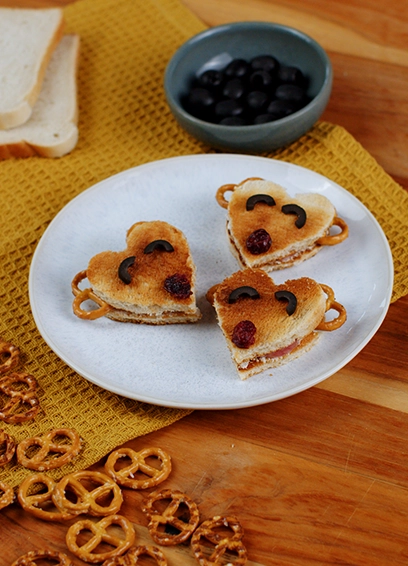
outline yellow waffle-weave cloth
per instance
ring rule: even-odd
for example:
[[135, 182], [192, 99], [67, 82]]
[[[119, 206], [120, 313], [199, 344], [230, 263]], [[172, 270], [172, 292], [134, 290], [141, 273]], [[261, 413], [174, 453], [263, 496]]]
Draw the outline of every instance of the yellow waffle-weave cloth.
[[[35, 420], [21, 425], [0, 424], [17, 442], [62, 426], [73, 427], [79, 431], [85, 447], [75, 462], [49, 474], [55, 477], [91, 465], [123, 442], [166, 426], [185, 416], [190, 411], [163, 408], [134, 401], [110, 393], [86, 381], [65, 365], [46, 345], [35, 326], [28, 300], [28, 278], [31, 259], [36, 246], [48, 224], [71, 199], [97, 182], [121, 171], [150, 161], [179, 155], [209, 153], [214, 150], [194, 140], [177, 125], [166, 104], [162, 86], [163, 74], [169, 58], [185, 40], [206, 27], [177, 0], [79, 0], [65, 8], [67, 31], [81, 35], [81, 58], [78, 77], [80, 142], [72, 153], [60, 159], [28, 158], [0, 162], [1, 202], [0, 274], [0, 337], [18, 345], [23, 353], [22, 370], [34, 375], [39, 382], [41, 410]], [[345, 130], [337, 126], [322, 122], [296, 143], [269, 156], [308, 167], [334, 180], [359, 198], [377, 218], [389, 240], [395, 261], [395, 282], [392, 301], [407, 293], [407, 195]], [[16, 487], [29, 472], [13, 462], [0, 469], [0, 479]]]

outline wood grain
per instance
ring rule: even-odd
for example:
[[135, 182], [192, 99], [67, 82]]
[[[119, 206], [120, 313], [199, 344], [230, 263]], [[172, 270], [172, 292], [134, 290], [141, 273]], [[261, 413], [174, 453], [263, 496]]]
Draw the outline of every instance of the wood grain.
[[[406, 565], [408, 561], [408, 479], [407, 472], [408, 420], [408, 298], [404, 297], [392, 305], [380, 329], [363, 350], [343, 369], [316, 387], [290, 398], [258, 407], [229, 411], [197, 411], [167, 428], [127, 443], [136, 450], [148, 445], [163, 447], [173, 456], [173, 472], [164, 486], [183, 490], [198, 503], [202, 519], [221, 513], [236, 514], [242, 522], [251, 565], [301, 566], [334, 565], [367, 566]], [[248, 19], [280, 22], [294, 26], [312, 35], [327, 49], [333, 63], [335, 79], [332, 97], [323, 118], [346, 128], [402, 186], [408, 189], [408, 106], [405, 99], [408, 88], [408, 45], [406, 41], [408, 10], [403, 0], [379, 4], [376, 0], [282, 0], [182, 0], [207, 25]], [[67, 525], [46, 523], [32, 517], [15, 504], [0, 512], [0, 566], [9, 566], [16, 557], [33, 548], [45, 547], [66, 552], [65, 539]], [[141, 511], [142, 493], [126, 490], [122, 512], [134, 522], [138, 541], [148, 541], [147, 522]], [[170, 566], [196, 564], [187, 545], [166, 551]], [[0, 0], [0, 5], [42, 6], [67, 4], [70, 0]], [[76, 566], [85, 564], [71, 555]], [[103, 461], [93, 467], [103, 470]]]

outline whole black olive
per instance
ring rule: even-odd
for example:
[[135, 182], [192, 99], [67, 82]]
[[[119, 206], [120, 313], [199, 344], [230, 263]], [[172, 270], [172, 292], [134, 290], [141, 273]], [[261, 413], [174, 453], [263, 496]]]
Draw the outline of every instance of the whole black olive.
[[284, 100], [275, 99], [270, 102], [267, 108], [268, 113], [277, 115], [281, 118], [289, 115], [295, 112], [299, 108], [298, 104], [297, 104], [292, 101], [288, 101]]
[[305, 83], [305, 78], [302, 72], [299, 68], [291, 66], [286, 66], [284, 67], [280, 67], [278, 74], [279, 81], [282, 83], [295, 84], [299, 86], [304, 87]]
[[263, 124], [278, 120], [283, 116], [281, 116], [277, 114], [267, 113], [265, 114], [261, 114], [255, 117], [253, 121], [254, 124]]
[[247, 105], [250, 110], [258, 113], [262, 111], [266, 108], [269, 98], [265, 92], [261, 91], [252, 91], [247, 94], [246, 101]]
[[198, 83], [201, 87], [206, 88], [211, 90], [220, 87], [223, 81], [223, 74], [220, 70], [210, 69], [201, 74], [198, 78]]
[[239, 99], [244, 93], [245, 89], [244, 84], [242, 80], [237, 78], [235, 78], [226, 82], [223, 88], [222, 93], [225, 97], [235, 99]]
[[292, 101], [298, 103], [302, 103], [305, 98], [305, 90], [297, 85], [287, 84], [282, 84], [277, 87], [275, 93], [275, 97], [280, 100], [288, 101]]
[[267, 90], [273, 88], [275, 85], [275, 81], [271, 74], [266, 71], [259, 70], [252, 73], [249, 78], [249, 82], [252, 89], [257, 90]]
[[244, 117], [240, 116], [228, 116], [224, 118], [219, 122], [220, 125], [233, 126], [244, 126], [248, 124], [247, 120]]
[[225, 76], [231, 78], [241, 78], [245, 77], [248, 73], [250, 68], [249, 64], [246, 60], [239, 58], [232, 60], [226, 67], [224, 70]]
[[243, 112], [244, 108], [241, 103], [233, 99], [226, 99], [228, 100], [223, 100], [219, 102], [215, 105], [215, 115], [220, 119], [227, 117], [234, 116], [240, 116]]
[[207, 89], [202, 88], [198, 87], [191, 90], [188, 95], [184, 102], [185, 109], [193, 115], [199, 118], [206, 119], [214, 105], [215, 101], [214, 95]]
[[279, 64], [278, 60], [274, 57], [269, 55], [262, 55], [254, 58], [250, 61], [250, 65], [253, 70], [259, 70], [266, 71], [272, 74], [276, 74], [279, 68]]

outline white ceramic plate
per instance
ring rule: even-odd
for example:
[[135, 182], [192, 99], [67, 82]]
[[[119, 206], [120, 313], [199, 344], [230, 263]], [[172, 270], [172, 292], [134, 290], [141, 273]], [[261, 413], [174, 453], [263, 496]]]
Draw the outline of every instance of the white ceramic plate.
[[[45, 341], [58, 356], [80, 375], [105, 389], [133, 399], [170, 407], [211, 409], [237, 408], [262, 404], [292, 395], [317, 384], [343, 367], [367, 344], [379, 327], [388, 310], [393, 284], [393, 263], [387, 240], [378, 223], [362, 203], [341, 187], [328, 179], [307, 169], [271, 159], [251, 156], [219, 154], [177, 157], [150, 163], [120, 173], [93, 186], [71, 201], [53, 220], [44, 234], [34, 254], [29, 279], [30, 302], [36, 324]], [[304, 192], [319, 192], [328, 197], [349, 225], [350, 237], [336, 247], [326, 247], [313, 258], [299, 265], [273, 274], [274, 282], [281, 283], [290, 278], [309, 276], [332, 287], [338, 301], [346, 307], [348, 315], [347, 323], [335, 332], [322, 334], [320, 342], [308, 353], [283, 367], [240, 381], [212, 309], [205, 299], [207, 289], [239, 268], [229, 251], [225, 235], [226, 211], [217, 204], [214, 193], [224, 183], [237, 183], [252, 175], [272, 180], [284, 186], [291, 195]], [[135, 221], [163, 219], [181, 229], [188, 239], [197, 268], [197, 297], [203, 317], [199, 323], [186, 325], [152, 326], [116, 322], [103, 318], [93, 321], [80, 320], [72, 312], [71, 280], [76, 273], [86, 268], [90, 258], [100, 251], [125, 249], [125, 232]]]

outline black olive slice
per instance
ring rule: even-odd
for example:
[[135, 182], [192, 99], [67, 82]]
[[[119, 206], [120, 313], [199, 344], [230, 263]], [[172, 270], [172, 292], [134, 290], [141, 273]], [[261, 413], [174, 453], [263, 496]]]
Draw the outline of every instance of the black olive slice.
[[286, 311], [289, 316], [290, 316], [295, 312], [297, 305], [297, 299], [295, 295], [289, 291], [281, 290], [283, 291], [276, 291], [275, 294], [276, 299], [280, 301], [288, 301], [288, 303], [286, 307]]
[[257, 290], [250, 286], [242, 286], [240, 287], [235, 289], [231, 292], [229, 296], [228, 301], [230, 304], [234, 303], [240, 298], [244, 296], [253, 299], [257, 299], [261, 298]]
[[149, 254], [153, 252], [153, 251], [157, 249], [161, 249], [167, 252], [173, 252], [174, 250], [173, 246], [167, 241], [165, 240], [160, 239], [158, 240], [152, 241], [151, 243], [146, 246], [144, 250], [144, 254]]
[[301, 228], [305, 225], [306, 221], [306, 214], [305, 210], [301, 207], [295, 204], [286, 204], [288, 205], [283, 205], [281, 210], [285, 214], [295, 214], [297, 217], [295, 224], [297, 228]]
[[264, 194], [257, 194], [250, 197], [249, 197], [246, 203], [246, 211], [253, 210], [256, 204], [260, 202], [263, 202], [269, 206], [273, 206], [276, 204], [274, 199], [270, 195]]
[[131, 256], [126, 258], [120, 263], [118, 270], [118, 275], [122, 282], [126, 284], [127, 285], [131, 283], [132, 279], [130, 274], [129, 273], [128, 269], [134, 264], [136, 258], [135, 256]]

